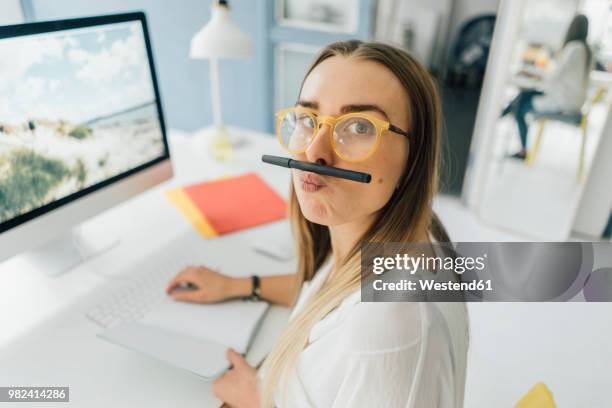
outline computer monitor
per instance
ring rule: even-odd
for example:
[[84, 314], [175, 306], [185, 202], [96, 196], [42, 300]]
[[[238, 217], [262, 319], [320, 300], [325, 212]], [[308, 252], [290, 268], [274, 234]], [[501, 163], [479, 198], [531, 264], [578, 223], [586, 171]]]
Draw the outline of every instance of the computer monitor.
[[145, 16], [142, 12], [117, 15], [34, 23], [0, 27], [0, 261], [27, 250], [51, 271], [65, 270], [79, 261], [80, 255], [71, 241], [71, 231], [85, 220], [172, 177], [172, 171], [162, 110]]

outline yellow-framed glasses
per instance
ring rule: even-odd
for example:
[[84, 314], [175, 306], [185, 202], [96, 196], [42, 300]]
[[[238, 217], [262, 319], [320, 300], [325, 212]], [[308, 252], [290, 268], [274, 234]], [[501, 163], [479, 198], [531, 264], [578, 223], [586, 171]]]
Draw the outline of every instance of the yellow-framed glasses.
[[300, 154], [305, 152], [312, 143], [318, 131], [323, 124], [327, 124], [330, 128], [330, 142], [335, 153], [342, 159], [353, 162], [367, 160], [379, 147], [382, 132], [388, 130], [409, 137], [409, 133], [393, 125], [386, 121], [361, 112], [353, 112], [336, 117], [319, 115], [312, 109], [298, 106], [280, 110], [276, 114], [276, 131], [279, 142], [286, 150], [293, 154]]

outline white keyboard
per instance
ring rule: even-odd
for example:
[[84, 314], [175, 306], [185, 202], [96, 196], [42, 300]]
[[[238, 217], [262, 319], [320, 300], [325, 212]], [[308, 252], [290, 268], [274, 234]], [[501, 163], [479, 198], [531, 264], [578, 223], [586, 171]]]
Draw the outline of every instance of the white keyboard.
[[86, 313], [87, 318], [103, 328], [114, 326], [120, 323], [137, 320], [145, 316], [155, 304], [166, 296], [165, 289], [170, 279], [188, 265], [197, 265], [189, 255], [189, 250], [173, 257], [169, 261], [167, 256], [162, 260], [151, 259], [146, 265], [156, 265], [142, 267], [144, 271], [128, 275], [131, 282], [128, 286], [121, 289]]
[[[161, 300], [166, 296], [165, 289], [172, 277], [189, 265], [205, 265], [214, 269], [219, 269], [222, 258], [228, 269], [239, 270], [245, 264], [254, 270], [287, 269], [294, 268], [293, 263], [289, 266], [286, 259], [294, 258], [284, 253], [293, 249], [285, 250], [282, 243], [274, 244], [281, 237], [289, 236], [289, 229], [287, 224], [277, 224], [261, 228], [268, 228], [267, 234], [273, 238], [266, 239], [267, 245], [253, 245], [253, 238], [248, 236], [236, 237], [231, 241], [223, 241], [223, 237], [208, 242], [197, 236], [188, 235], [171, 241], [161, 249], [135, 267], [118, 275], [113, 275], [113, 279], [125, 279], [126, 285], [86, 313], [87, 318], [104, 328], [114, 326], [120, 323], [141, 319]], [[228, 258], [235, 257], [236, 248], [240, 248], [244, 256], [238, 261]], [[271, 266], [270, 260], [276, 263]], [[275, 246], [283, 247], [277, 250]], [[278, 263], [282, 258], [284, 263]], [[272, 236], [270, 229], [274, 232]]]

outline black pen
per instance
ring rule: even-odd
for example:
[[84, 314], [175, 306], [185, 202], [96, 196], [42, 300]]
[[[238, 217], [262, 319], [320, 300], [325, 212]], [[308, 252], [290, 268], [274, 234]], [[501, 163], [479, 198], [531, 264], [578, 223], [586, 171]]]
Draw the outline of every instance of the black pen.
[[262, 161], [264, 162], [275, 165], [288, 168], [292, 168], [324, 175], [346, 179], [364, 183], [370, 183], [371, 179], [371, 175], [366, 173], [353, 171], [344, 169], [295, 160], [283, 157], [268, 155], [262, 155]]

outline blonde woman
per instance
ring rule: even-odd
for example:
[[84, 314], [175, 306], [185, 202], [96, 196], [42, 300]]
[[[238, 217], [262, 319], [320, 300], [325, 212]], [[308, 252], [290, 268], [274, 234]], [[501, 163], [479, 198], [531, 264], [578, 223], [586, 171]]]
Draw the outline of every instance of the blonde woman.
[[[365, 184], [293, 170], [290, 197], [290, 216], [298, 253], [298, 272], [293, 275], [260, 278], [260, 296], [265, 300], [293, 307], [290, 323], [259, 371], [248, 365], [242, 356], [232, 350], [227, 351], [233, 367], [213, 383], [215, 395], [231, 407], [463, 407], [468, 329], [467, 313], [464, 303], [368, 303], [360, 301], [359, 247], [364, 242], [416, 242], [449, 241], [445, 231], [432, 211], [432, 199], [437, 187], [440, 134], [440, 104], [434, 81], [423, 67], [405, 51], [383, 44], [348, 41], [331, 44], [322, 51], [306, 74], [296, 106], [280, 112], [277, 121], [280, 139], [294, 158], [372, 174], [372, 183]], [[181, 272], [167, 288], [177, 299], [204, 303], [252, 294], [252, 280], [230, 278], [204, 267], [193, 267]], [[190, 283], [198, 288], [191, 292], [171, 292], [180, 283]]]

